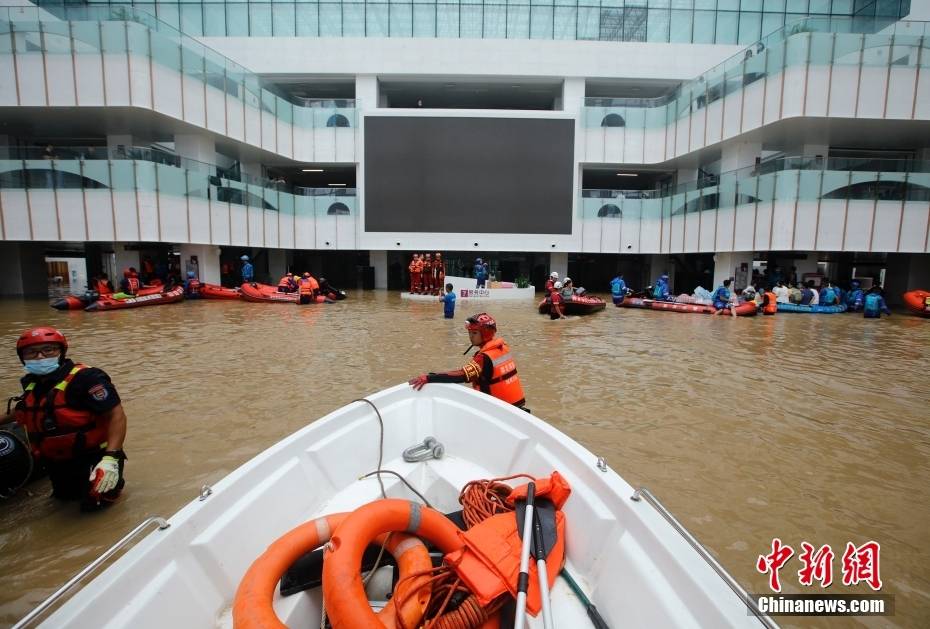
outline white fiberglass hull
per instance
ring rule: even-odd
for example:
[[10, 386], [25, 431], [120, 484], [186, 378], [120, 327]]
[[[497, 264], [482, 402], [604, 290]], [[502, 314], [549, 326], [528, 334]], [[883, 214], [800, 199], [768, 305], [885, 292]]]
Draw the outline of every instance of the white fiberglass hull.
[[[458, 511], [457, 495], [467, 481], [524, 472], [541, 477], [557, 469], [571, 484], [573, 493], [563, 508], [567, 518], [566, 566], [611, 627], [760, 627], [758, 619], [748, 614], [745, 604], [671, 525], [647, 502], [629, 500], [635, 490], [611, 470], [599, 471], [594, 455], [540, 419], [486, 395], [455, 385], [429, 385], [420, 392], [402, 384], [370, 396], [384, 420], [384, 468], [399, 472], [440, 511]], [[170, 519], [170, 528], [150, 533], [48, 618], [43, 626], [151, 629], [231, 626], [231, 605], [238, 583], [250, 564], [278, 537], [299, 524], [323, 514], [347, 511], [381, 496], [377, 479], [357, 480], [378, 466], [379, 420], [369, 404], [355, 402], [327, 415], [263, 452], [216, 484], [209, 498], [192, 501]], [[276, 595], [275, 608], [282, 621], [293, 627], [319, 626], [321, 596], [319, 589], [283, 598]], [[551, 593], [556, 628], [590, 627], [584, 608], [561, 578]], [[406, 464], [400, 453], [431, 435], [446, 447], [443, 459]], [[416, 496], [395, 477], [383, 475], [388, 497], [417, 500]], [[542, 627], [541, 618], [535, 618], [529, 626]]]

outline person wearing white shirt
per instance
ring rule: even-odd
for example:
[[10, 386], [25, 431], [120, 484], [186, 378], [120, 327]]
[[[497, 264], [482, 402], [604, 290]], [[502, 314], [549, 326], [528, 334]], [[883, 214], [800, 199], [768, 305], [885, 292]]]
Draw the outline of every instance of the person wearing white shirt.
[[813, 281], [810, 281], [808, 285], [811, 290], [813, 294], [810, 303], [811, 306], [815, 306], [819, 304], [819, 294], [818, 290], [814, 286]]
[[783, 281], [778, 281], [777, 285], [773, 289], [773, 293], [775, 294], [777, 303], [789, 303], [789, 289], [785, 286]]

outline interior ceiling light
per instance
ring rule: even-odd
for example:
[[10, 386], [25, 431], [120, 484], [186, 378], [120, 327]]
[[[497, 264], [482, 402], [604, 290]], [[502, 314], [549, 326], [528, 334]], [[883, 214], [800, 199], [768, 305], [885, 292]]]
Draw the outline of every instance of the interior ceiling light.
[[626, 177], [636, 177], [639, 175], [636, 173], [617, 173], [617, 176]]
[[324, 172], [324, 170], [322, 169], [309, 168], [305, 169], [302, 169], [302, 172]]
[[342, 186], [346, 186], [346, 184], [344, 183], [329, 183], [328, 186], [337, 187]]

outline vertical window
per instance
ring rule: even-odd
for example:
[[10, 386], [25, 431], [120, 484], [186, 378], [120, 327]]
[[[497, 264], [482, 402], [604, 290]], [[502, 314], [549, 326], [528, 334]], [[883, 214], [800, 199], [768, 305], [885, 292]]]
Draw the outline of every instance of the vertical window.
[[717, 12], [716, 35], [715, 43], [720, 44], [733, 44], [737, 43], [738, 31], [739, 13], [735, 12]]
[[693, 37], [693, 43], [714, 43], [715, 35], [715, 23], [716, 11], [694, 10]]
[[668, 9], [652, 9], [650, 8], [648, 12], [647, 31], [647, 40], [650, 42], [669, 42], [669, 23], [670, 17]]
[[673, 43], [690, 43], [692, 40], [692, 30], [693, 12], [690, 10], [676, 10], [672, 9], [670, 17], [670, 36], [669, 41]]
[[738, 44], [750, 44], [759, 40], [761, 36], [761, 20], [762, 14], [757, 12], [740, 12], [739, 17], [739, 27]]

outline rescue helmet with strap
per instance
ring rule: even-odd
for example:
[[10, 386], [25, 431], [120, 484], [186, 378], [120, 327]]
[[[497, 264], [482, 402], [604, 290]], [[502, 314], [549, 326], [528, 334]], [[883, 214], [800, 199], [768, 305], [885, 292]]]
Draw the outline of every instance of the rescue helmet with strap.
[[58, 343], [61, 347], [61, 353], [59, 362], [63, 361], [68, 348], [68, 343], [66, 337], [58, 330], [52, 327], [46, 326], [41, 326], [24, 331], [17, 340], [16, 349], [21, 362], [23, 362], [22, 351], [29, 346], [52, 343]]
[[470, 317], [466, 321], [466, 328], [469, 332], [476, 331], [480, 331], [483, 344], [489, 341], [494, 337], [497, 328], [496, 321], [488, 313], [479, 313]]

